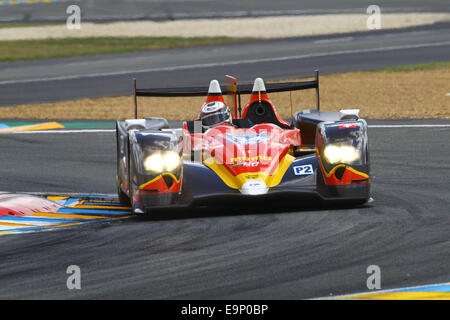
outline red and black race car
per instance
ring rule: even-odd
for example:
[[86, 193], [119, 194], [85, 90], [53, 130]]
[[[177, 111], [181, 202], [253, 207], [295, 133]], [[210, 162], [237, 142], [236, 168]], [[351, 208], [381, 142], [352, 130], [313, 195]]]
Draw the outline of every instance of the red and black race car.
[[[137, 89], [134, 81], [135, 119], [117, 121], [117, 184], [119, 197], [123, 203], [130, 203], [135, 213], [147, 213], [153, 208], [217, 205], [221, 203], [235, 203], [240, 201], [264, 203], [264, 199], [281, 199], [298, 203], [299, 207], [314, 199], [331, 203], [362, 204], [370, 199], [370, 181], [367, 127], [366, 121], [359, 118], [358, 110], [342, 110], [338, 112], [320, 112], [318, 71], [315, 80], [266, 84], [259, 78], [251, 85], [237, 85], [235, 77], [227, 77], [227, 84], [221, 87], [216, 80], [211, 81], [209, 88], [192, 88]], [[137, 118], [136, 96], [161, 97], [181, 97], [206, 96], [206, 102], [202, 109], [203, 113], [214, 113], [216, 105], [230, 107], [231, 121], [205, 126], [204, 118], [184, 122], [182, 129], [169, 129], [168, 121], [162, 118]], [[316, 89], [318, 107], [314, 110], [306, 110], [295, 113], [290, 123], [281, 119], [269, 97], [270, 92]], [[240, 102], [242, 94], [250, 94], [251, 98], [242, 110]], [[222, 94], [226, 94], [230, 101], [227, 106]]]

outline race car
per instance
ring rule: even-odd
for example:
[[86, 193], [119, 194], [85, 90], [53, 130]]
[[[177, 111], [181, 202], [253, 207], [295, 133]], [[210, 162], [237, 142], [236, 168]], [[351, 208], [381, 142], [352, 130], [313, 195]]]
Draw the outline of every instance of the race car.
[[[211, 80], [209, 87], [170, 88], [158, 89], [136, 89], [136, 79], [134, 83], [135, 118], [116, 122], [117, 156], [117, 185], [120, 201], [131, 206], [134, 212], [139, 214], [150, 213], [155, 209], [181, 207], [230, 205], [242, 202], [262, 205], [268, 201], [291, 201], [300, 208], [314, 200], [319, 202], [358, 205], [366, 203], [370, 198], [370, 171], [367, 130], [367, 122], [359, 117], [359, 110], [350, 109], [337, 112], [320, 112], [319, 93], [319, 76], [317, 70], [314, 80], [265, 84], [262, 78], [257, 78], [253, 84], [238, 85], [236, 78], [227, 76], [226, 84], [221, 86], [217, 80]], [[184, 121], [182, 128], [171, 129], [167, 120], [163, 118], [138, 118], [137, 96], [158, 97], [182, 97], [205, 96], [205, 102], [197, 119]], [[269, 97], [270, 92], [316, 89], [317, 105], [315, 109], [299, 111], [295, 113], [290, 121], [282, 120]], [[244, 94], [251, 96], [242, 111], [241, 99]]]

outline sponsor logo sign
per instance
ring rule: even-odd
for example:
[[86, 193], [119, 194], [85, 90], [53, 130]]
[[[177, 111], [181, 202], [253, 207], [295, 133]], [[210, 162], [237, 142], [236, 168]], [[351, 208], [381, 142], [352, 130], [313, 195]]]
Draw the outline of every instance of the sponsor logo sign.
[[226, 138], [229, 143], [234, 143], [243, 145], [256, 144], [262, 142], [267, 142], [268, 140], [268, 136], [267, 132], [261, 132], [263, 133], [255, 134], [250, 134], [236, 135], [226, 134]]

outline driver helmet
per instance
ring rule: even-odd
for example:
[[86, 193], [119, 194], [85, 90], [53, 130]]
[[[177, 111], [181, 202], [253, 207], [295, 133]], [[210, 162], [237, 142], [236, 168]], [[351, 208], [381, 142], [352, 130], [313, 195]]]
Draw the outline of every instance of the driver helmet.
[[232, 124], [232, 118], [231, 113], [227, 105], [222, 102], [218, 101], [214, 101], [203, 105], [200, 115], [200, 119], [202, 122], [202, 127], [204, 131], [208, 130], [212, 127], [225, 123]]

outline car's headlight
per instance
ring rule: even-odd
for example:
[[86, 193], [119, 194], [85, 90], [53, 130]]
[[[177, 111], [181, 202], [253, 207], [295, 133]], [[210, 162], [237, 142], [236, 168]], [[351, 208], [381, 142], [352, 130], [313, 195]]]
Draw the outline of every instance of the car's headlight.
[[145, 169], [148, 171], [162, 172], [163, 170], [172, 171], [176, 169], [180, 164], [180, 158], [178, 152], [168, 152], [160, 154], [161, 153], [157, 153], [149, 156], [145, 159], [143, 164]]
[[165, 167], [168, 171], [172, 171], [176, 169], [180, 164], [180, 157], [178, 153], [174, 152], [167, 152], [163, 157]]
[[164, 166], [164, 162], [163, 158], [161, 154], [154, 154], [147, 157], [144, 162], [144, 168], [149, 171], [154, 171], [159, 172], [163, 171]]
[[335, 145], [330, 145], [325, 147], [324, 152], [324, 156], [330, 164], [335, 164], [340, 162], [345, 163], [351, 163], [358, 159], [360, 155], [360, 153], [357, 149], [352, 146], [346, 145], [339, 146]]

